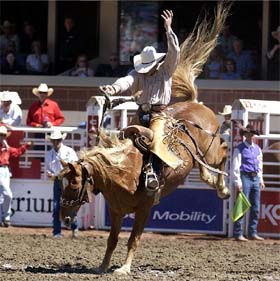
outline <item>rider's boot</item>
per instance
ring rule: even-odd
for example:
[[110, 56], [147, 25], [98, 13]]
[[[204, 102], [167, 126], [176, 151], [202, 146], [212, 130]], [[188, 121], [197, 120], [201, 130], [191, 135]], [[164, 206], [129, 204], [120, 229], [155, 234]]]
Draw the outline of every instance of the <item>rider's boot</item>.
[[152, 161], [151, 163], [151, 158], [150, 156], [150, 160], [148, 164], [144, 166], [145, 178], [145, 186], [148, 191], [154, 191], [158, 190], [159, 186], [159, 182], [158, 177], [156, 173], [153, 168]]

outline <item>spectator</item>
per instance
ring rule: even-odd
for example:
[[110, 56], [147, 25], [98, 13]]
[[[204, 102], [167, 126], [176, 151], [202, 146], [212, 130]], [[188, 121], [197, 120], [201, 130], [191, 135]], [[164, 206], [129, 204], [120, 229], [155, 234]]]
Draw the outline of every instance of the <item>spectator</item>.
[[20, 37], [20, 41], [21, 53], [26, 57], [30, 53], [32, 49], [31, 47], [33, 42], [37, 39], [37, 35], [34, 26], [29, 22], [25, 22], [23, 27], [22, 34]]
[[274, 31], [271, 33], [273, 38], [278, 41], [276, 42], [272, 48], [267, 54], [267, 58], [269, 59], [268, 70], [268, 78], [272, 80], [280, 80], [279, 70], [280, 66], [280, 50], [279, 52], [280, 46], [280, 26], [278, 26], [278, 28]]
[[31, 74], [45, 74], [48, 72], [49, 64], [49, 59], [47, 54], [43, 54], [42, 51], [42, 47], [41, 42], [36, 40], [37, 41], [33, 41], [31, 46], [32, 52], [32, 54], [30, 54], [27, 56], [26, 63], [26, 68], [28, 73]]
[[94, 71], [89, 67], [88, 59], [86, 55], [83, 54], [78, 56], [76, 64], [74, 69], [70, 72], [70, 76], [85, 77], [90, 77], [94, 75]]
[[208, 79], [219, 79], [222, 71], [223, 63], [222, 57], [218, 49], [216, 47], [211, 53], [208, 61], [205, 66], [205, 77]]
[[222, 112], [218, 112], [218, 114], [223, 116], [224, 118], [224, 120], [221, 126], [220, 130], [220, 134], [223, 139], [227, 142], [230, 142], [231, 126], [231, 120], [232, 106], [230, 105], [225, 105]]
[[35, 102], [30, 106], [27, 117], [26, 124], [30, 126], [37, 127], [46, 127], [48, 128], [53, 126], [57, 126], [61, 125], [64, 121], [64, 117], [57, 103], [47, 97], [52, 95], [54, 90], [52, 88], [48, 88], [47, 84], [41, 83], [38, 88], [34, 88], [32, 91], [34, 95], [38, 97], [39, 100]]
[[24, 144], [17, 148], [12, 147], [8, 145], [6, 139], [9, 135], [6, 127], [2, 125], [0, 128], [0, 194], [1, 204], [0, 213], [1, 225], [8, 227], [10, 226], [11, 207], [12, 199], [13, 195], [10, 186], [10, 180], [9, 161], [11, 157], [18, 157], [23, 154], [28, 146], [32, 145], [32, 143], [28, 142]]
[[66, 17], [64, 20], [64, 26], [59, 47], [59, 72], [62, 72], [68, 69], [72, 68], [75, 63], [77, 57], [83, 50], [83, 41], [81, 35], [76, 28], [74, 20], [70, 17]]
[[224, 64], [224, 69], [225, 71], [220, 74], [220, 79], [227, 80], [238, 80], [242, 79], [239, 73], [236, 72], [236, 65], [234, 60], [232, 59], [225, 59]]
[[17, 92], [3, 91], [5, 92], [0, 92], [0, 122], [10, 126], [19, 126], [21, 122], [22, 118], [22, 111], [18, 104], [21, 104], [21, 100], [19, 97]]
[[119, 64], [119, 57], [117, 53], [114, 52], [110, 54], [109, 60], [109, 64], [104, 64], [98, 65], [95, 76], [104, 77], [118, 77], [125, 76], [127, 73], [127, 68]]
[[[259, 135], [258, 131], [254, 129], [251, 125], [247, 125], [244, 129], [240, 129], [240, 134], [245, 137], [245, 141], [241, 143], [235, 148], [233, 156], [233, 169], [234, 185], [238, 193], [242, 191], [251, 203], [251, 207], [248, 228], [248, 235], [250, 239], [257, 240], [264, 240], [263, 238], [257, 235], [257, 229], [260, 207], [260, 191], [265, 188], [262, 172], [263, 170], [263, 156], [260, 147], [254, 143], [254, 135]], [[243, 236], [243, 223], [244, 217], [241, 217], [234, 225], [234, 236], [237, 241], [245, 242], [249, 240]]]
[[255, 68], [252, 58], [249, 52], [247, 52], [243, 51], [243, 44], [241, 40], [237, 39], [236, 39], [233, 44], [233, 52], [231, 52], [228, 56], [228, 58], [230, 58], [234, 60], [236, 64], [236, 72], [240, 75], [242, 79], [252, 79]]
[[230, 27], [228, 24], [227, 26], [225, 26], [222, 32], [223, 33], [219, 35], [218, 40], [218, 47], [221, 51], [224, 57], [228, 56], [233, 50], [233, 44], [237, 37], [231, 34]]
[[1, 62], [1, 67], [5, 65], [6, 61], [6, 58], [9, 53], [13, 53], [15, 58], [16, 64], [23, 69], [24, 69], [25, 62], [23, 57], [19, 54], [16, 51], [16, 45], [14, 41], [10, 41], [7, 43], [6, 50], [5, 48], [4, 52], [0, 58]]
[[1, 64], [1, 73], [4, 74], [16, 75], [25, 73], [24, 72], [24, 69], [19, 63], [17, 58], [13, 52], [9, 52], [5, 57], [2, 63]]
[[3, 32], [3, 33], [0, 37], [0, 56], [4, 56], [6, 52], [7, 47], [9, 42], [14, 42], [15, 46], [15, 51], [18, 55], [19, 51], [20, 43], [19, 38], [17, 34], [14, 34], [14, 31], [15, 25], [10, 22], [11, 21], [5, 20], [1, 28]]
[[[78, 157], [73, 149], [63, 144], [63, 140], [64, 140], [67, 134], [62, 134], [60, 130], [56, 129], [51, 134], [48, 138], [52, 144], [52, 149], [49, 150], [46, 155], [46, 161], [47, 173], [48, 177], [54, 180], [53, 189], [53, 238], [62, 238], [61, 230], [60, 211], [61, 187], [60, 181], [58, 178], [58, 174], [63, 168], [61, 161], [62, 160], [66, 162], [70, 162], [77, 161]], [[73, 238], [77, 237], [78, 232], [78, 228], [77, 221], [71, 224], [72, 234]]]

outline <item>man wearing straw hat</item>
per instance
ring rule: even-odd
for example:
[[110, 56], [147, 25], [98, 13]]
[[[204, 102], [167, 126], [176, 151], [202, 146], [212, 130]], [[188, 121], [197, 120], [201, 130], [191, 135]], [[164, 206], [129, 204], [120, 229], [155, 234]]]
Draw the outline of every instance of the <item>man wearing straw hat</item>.
[[39, 100], [33, 103], [29, 109], [27, 117], [26, 124], [33, 127], [42, 127], [49, 128], [53, 126], [57, 126], [61, 125], [64, 121], [64, 117], [57, 103], [48, 98], [53, 94], [54, 90], [48, 87], [48, 85], [44, 83], [41, 83], [38, 88], [33, 88], [32, 93], [37, 96]]
[[4, 92], [0, 92], [0, 122], [10, 126], [19, 126], [21, 122], [22, 118], [22, 111], [18, 104], [21, 104], [21, 100], [17, 92], [3, 91]]
[[0, 128], [0, 221], [1, 225], [6, 227], [10, 226], [11, 207], [12, 199], [13, 195], [10, 186], [10, 170], [9, 172], [10, 157], [18, 157], [23, 154], [26, 150], [28, 146], [32, 145], [32, 142], [28, 142], [24, 144], [17, 148], [9, 146], [6, 139], [10, 134], [5, 126], [1, 125]]
[[220, 131], [221, 136], [225, 139], [225, 141], [229, 142], [230, 140], [231, 126], [231, 122], [232, 106], [230, 105], [225, 105], [222, 112], [218, 112], [218, 114], [223, 116], [224, 118], [224, 120], [221, 126]]
[[[175, 154], [163, 147], [162, 138], [162, 130], [166, 121], [166, 115], [163, 111], [167, 108], [171, 98], [171, 93], [172, 75], [176, 68], [179, 61], [180, 51], [178, 40], [171, 27], [173, 16], [173, 12], [168, 10], [164, 10], [161, 16], [164, 20], [168, 45], [168, 49], [167, 53], [157, 53], [154, 47], [150, 46], [145, 47], [140, 54], [134, 56], [133, 60], [135, 69], [131, 71], [128, 75], [117, 80], [111, 85], [100, 86], [100, 90], [104, 92], [108, 95], [118, 94], [130, 90], [132, 94], [140, 93], [136, 103], [139, 105], [138, 115], [140, 123], [144, 126], [149, 127], [154, 133], [154, 137], [151, 145], [150, 150], [162, 160], [174, 169], [181, 164], [180, 159], [177, 158]], [[146, 176], [148, 173], [150, 177], [146, 177], [146, 187], [150, 190], [157, 190], [159, 186], [157, 175], [154, 171], [156, 167], [158, 169], [158, 164], [151, 166], [153, 161], [150, 157], [147, 167]]]
[[[238, 193], [242, 191], [251, 204], [248, 231], [248, 237], [253, 240], [265, 240], [257, 234], [257, 229], [260, 207], [260, 191], [265, 188], [262, 172], [263, 168], [263, 157], [261, 149], [254, 141], [254, 135], [259, 135], [258, 129], [257, 131], [250, 125], [247, 126], [240, 129], [240, 135], [245, 137], [245, 141], [241, 143], [235, 148], [233, 156], [233, 171], [234, 185]], [[246, 242], [249, 240], [243, 236], [243, 223], [244, 217], [242, 217], [236, 221], [234, 225], [234, 236], [237, 241]]]
[[[63, 168], [61, 163], [61, 159], [67, 162], [73, 162], [78, 160], [76, 152], [71, 148], [63, 144], [63, 141], [66, 137], [66, 133], [62, 134], [60, 130], [55, 129], [48, 138], [51, 141], [53, 148], [47, 152], [45, 160], [46, 161], [47, 173], [48, 177], [54, 180], [53, 191], [53, 234], [54, 238], [61, 238], [62, 236], [61, 232], [60, 209], [61, 189], [60, 182], [57, 176]], [[74, 239], [77, 235], [78, 227], [76, 220], [71, 226], [72, 232], [72, 236]]]

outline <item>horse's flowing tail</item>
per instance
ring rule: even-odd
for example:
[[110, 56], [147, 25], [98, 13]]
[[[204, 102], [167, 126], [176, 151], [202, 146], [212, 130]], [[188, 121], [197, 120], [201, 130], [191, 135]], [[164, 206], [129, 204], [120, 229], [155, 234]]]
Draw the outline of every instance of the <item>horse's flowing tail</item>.
[[181, 50], [180, 61], [175, 72], [172, 77], [173, 80], [172, 85], [172, 98], [182, 98], [186, 101], [193, 101], [197, 100], [197, 89], [194, 83], [195, 80], [202, 71], [203, 70], [203, 66], [206, 62], [210, 54], [217, 44], [217, 39], [219, 34], [223, 28], [231, 6], [231, 3], [227, 1], [218, 2], [215, 14], [214, 22], [209, 21], [206, 13], [203, 19], [199, 18], [193, 30], [181, 45]]

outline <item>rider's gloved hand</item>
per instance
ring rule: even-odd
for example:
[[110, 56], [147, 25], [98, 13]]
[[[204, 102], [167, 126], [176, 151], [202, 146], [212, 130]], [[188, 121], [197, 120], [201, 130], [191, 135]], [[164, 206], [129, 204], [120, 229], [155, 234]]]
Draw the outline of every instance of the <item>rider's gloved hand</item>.
[[114, 95], [116, 92], [115, 88], [111, 85], [102, 85], [104, 86], [100, 86], [99, 88], [102, 93], [106, 96], [106, 95], [109, 96]]

